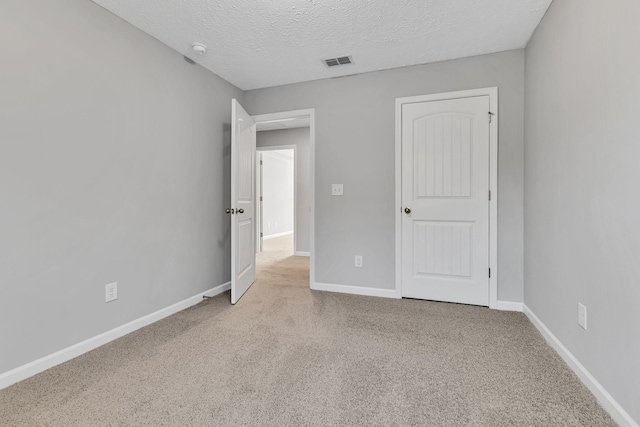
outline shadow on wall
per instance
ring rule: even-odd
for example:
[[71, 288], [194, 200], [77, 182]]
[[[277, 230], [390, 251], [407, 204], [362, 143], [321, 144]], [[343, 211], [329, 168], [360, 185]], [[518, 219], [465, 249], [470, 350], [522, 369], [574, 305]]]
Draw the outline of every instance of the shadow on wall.
[[[222, 204], [218, 207], [223, 210], [227, 207], [231, 205], [231, 123], [224, 123], [223, 128], [223, 147], [224, 165], [222, 179], [222, 191], [218, 194], [222, 194]], [[218, 240], [218, 246], [225, 249], [230, 252], [231, 248], [231, 222], [225, 214], [223, 221], [220, 225], [224, 232]]]

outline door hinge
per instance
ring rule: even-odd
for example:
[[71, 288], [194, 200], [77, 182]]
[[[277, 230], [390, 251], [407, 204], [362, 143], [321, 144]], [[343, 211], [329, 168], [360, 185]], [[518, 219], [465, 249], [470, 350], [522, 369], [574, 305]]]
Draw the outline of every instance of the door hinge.
[[262, 203], [263, 199], [263, 196], [260, 196], [260, 200]]
[[488, 271], [489, 275], [488, 273], [490, 279], [491, 277], [491, 268], [489, 268]]
[[489, 118], [489, 123], [492, 123], [492, 116], [496, 115], [495, 114], [491, 112], [488, 112]]
[[263, 165], [263, 161], [261, 159], [260, 161], [260, 165]]
[[260, 235], [261, 239], [263, 237], [263, 233], [261, 231]]
[[491, 190], [489, 190], [488, 195], [488, 200], [491, 201]]

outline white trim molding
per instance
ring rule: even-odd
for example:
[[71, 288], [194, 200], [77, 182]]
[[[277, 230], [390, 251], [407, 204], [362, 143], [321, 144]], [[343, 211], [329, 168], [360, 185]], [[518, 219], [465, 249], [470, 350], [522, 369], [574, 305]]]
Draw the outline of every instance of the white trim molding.
[[366, 287], [353, 286], [336, 284], [318, 283], [312, 283], [311, 288], [313, 290], [324, 291], [357, 295], [379, 297], [399, 299], [400, 297], [395, 289], [385, 289]]
[[591, 391], [601, 405], [606, 410], [616, 423], [622, 427], [640, 427], [622, 407], [565, 346], [561, 342], [533, 312], [529, 307], [523, 304], [523, 312], [544, 337], [547, 342], [560, 356], [576, 374], [587, 388]]
[[229, 290], [232, 282], [228, 282], [147, 315], [83, 341], [1, 374], [0, 375], [0, 390], [81, 355], [141, 328], [151, 324], [201, 302], [204, 296], [212, 297]]
[[402, 241], [401, 237], [402, 225], [402, 215], [401, 211], [402, 203], [402, 105], [408, 103], [427, 102], [483, 96], [489, 96], [489, 107], [491, 115], [489, 142], [490, 146], [489, 161], [490, 166], [489, 187], [491, 198], [489, 202], [489, 266], [491, 273], [489, 280], [489, 308], [498, 309], [498, 232], [498, 103], [498, 87], [493, 87], [409, 97], [396, 98], [395, 147], [395, 183], [396, 198], [395, 205], [396, 209], [395, 226], [396, 240], [396, 289], [398, 294], [402, 295], [402, 261], [401, 257]]
[[281, 237], [294, 234], [294, 232], [292, 231], [287, 231], [285, 232], [272, 234], [263, 236], [263, 240], [266, 240]]
[[503, 311], [507, 311], [522, 312], [523, 310], [523, 303], [519, 302], [497, 300], [494, 309]]
[[300, 251], [295, 251], [294, 254], [296, 256], [303, 256], [308, 257], [310, 256], [310, 252]]

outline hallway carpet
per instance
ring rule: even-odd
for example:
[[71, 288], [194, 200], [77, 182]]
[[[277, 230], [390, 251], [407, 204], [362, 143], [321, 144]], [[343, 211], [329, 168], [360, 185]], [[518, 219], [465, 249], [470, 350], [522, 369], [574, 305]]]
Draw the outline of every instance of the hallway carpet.
[[265, 241], [268, 251], [260, 255], [258, 280], [236, 306], [230, 306], [228, 292], [133, 333], [0, 392], [0, 426], [409, 426], [615, 426], [592, 396], [522, 314], [494, 311], [481, 307], [413, 300], [397, 300], [314, 291], [309, 290], [307, 258], [291, 256], [290, 237]]

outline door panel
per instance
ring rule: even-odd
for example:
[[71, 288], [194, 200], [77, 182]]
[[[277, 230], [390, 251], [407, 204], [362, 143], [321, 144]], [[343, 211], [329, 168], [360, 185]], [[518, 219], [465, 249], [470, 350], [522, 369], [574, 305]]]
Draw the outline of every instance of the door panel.
[[235, 304], [254, 282], [256, 278], [255, 260], [256, 254], [255, 191], [256, 130], [254, 121], [235, 99], [232, 102], [232, 134], [231, 146], [232, 158], [231, 177], [232, 225], [231, 242], [232, 258], [231, 303]]
[[473, 223], [434, 221], [414, 221], [414, 275], [426, 277], [431, 275], [462, 277], [470, 277], [472, 263], [471, 254], [473, 235]]
[[470, 136], [472, 116], [448, 114], [430, 116], [419, 119], [414, 122], [415, 148], [415, 163], [416, 171], [415, 178], [416, 182], [415, 186], [416, 198], [431, 197], [455, 197], [471, 195], [471, 176], [470, 171], [471, 157]]
[[411, 213], [402, 213], [402, 296], [407, 297], [484, 305], [489, 303], [489, 196], [489, 96], [467, 98], [406, 104], [402, 105], [402, 209], [409, 208]]

